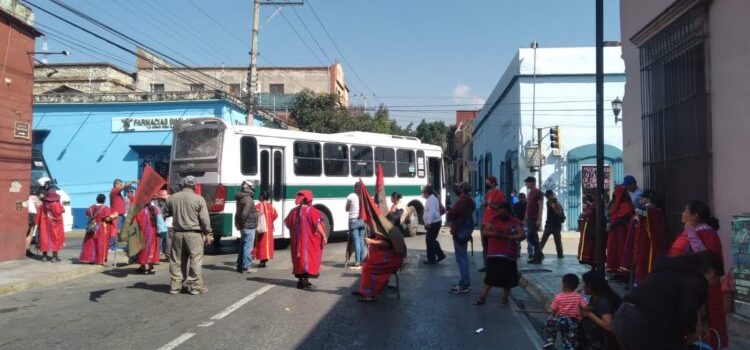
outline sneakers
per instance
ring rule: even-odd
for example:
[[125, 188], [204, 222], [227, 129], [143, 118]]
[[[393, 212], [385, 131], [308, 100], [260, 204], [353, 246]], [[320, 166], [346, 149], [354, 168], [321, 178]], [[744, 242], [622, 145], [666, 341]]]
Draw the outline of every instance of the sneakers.
[[356, 270], [361, 270], [362, 268], [362, 266], [358, 264], [354, 264], [356, 265], [349, 266], [349, 269]]
[[209, 290], [205, 287], [201, 287], [197, 288], [193, 288], [189, 293], [191, 295], [197, 295], [206, 293]]
[[458, 285], [454, 285], [450, 290], [449, 293], [454, 295], [463, 294], [467, 293], [471, 291], [471, 288], [469, 287], [463, 287]]

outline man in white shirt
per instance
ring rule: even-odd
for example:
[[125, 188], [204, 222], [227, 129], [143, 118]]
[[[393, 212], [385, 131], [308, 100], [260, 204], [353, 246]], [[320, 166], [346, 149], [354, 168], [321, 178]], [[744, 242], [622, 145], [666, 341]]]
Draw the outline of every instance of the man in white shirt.
[[346, 198], [346, 210], [348, 214], [349, 231], [350, 239], [353, 245], [355, 254], [355, 263], [352, 268], [355, 269], [360, 269], [364, 259], [366, 251], [365, 242], [365, 227], [364, 223], [361, 219], [360, 212], [360, 186], [358, 181], [354, 186], [354, 192], [349, 194]]
[[446, 256], [437, 240], [438, 234], [442, 225], [440, 203], [434, 189], [430, 185], [423, 187], [422, 196], [426, 199], [424, 213], [423, 215], [424, 225], [427, 231], [426, 238], [427, 259], [424, 263], [428, 265], [433, 265], [438, 263], [445, 259]]

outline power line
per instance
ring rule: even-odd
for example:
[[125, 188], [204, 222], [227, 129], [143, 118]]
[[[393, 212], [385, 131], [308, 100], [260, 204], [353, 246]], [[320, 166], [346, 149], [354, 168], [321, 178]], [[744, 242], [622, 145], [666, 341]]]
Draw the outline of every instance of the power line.
[[299, 14], [297, 10], [293, 7], [292, 9], [295, 14], [295, 15], [303, 26], [306, 31], [310, 36], [317, 46], [321, 52], [326, 58], [328, 61], [332, 63], [333, 61], [328, 55], [325, 51], [322, 46], [313, 34], [302, 18]]
[[191, 0], [188, 0], [189, 3], [218, 26], [226, 32], [233, 38], [240, 43], [245, 47], [250, 45], [240, 38], [232, 31], [227, 28], [219, 21], [214, 18], [200, 7]]
[[[143, 47], [152, 52], [160, 56], [170, 60], [186, 68], [192, 69], [190, 66], [148, 45], [123, 33], [80, 11], [71, 6], [66, 4], [60, 0], [49, 0], [52, 2], [77, 16], [82, 18], [91, 23], [137, 46]], [[223, 85], [228, 85], [228, 84], [211, 76], [206, 74], [199, 70], [193, 70], [193, 72], [200, 74]], [[55, 15], [56, 18], [62, 18], [56, 15]]]
[[281, 18], [285, 21], [300, 40], [309, 51], [321, 64], [325, 65], [325, 64], [318, 56], [315, 52], [300, 34], [287, 18], [283, 12], [280, 12]]
[[319, 24], [324, 31], [326, 35], [333, 45], [334, 47], [341, 57], [343, 62], [348, 66], [350, 70], [354, 75], [357, 80], [362, 84], [365, 89], [369, 91], [378, 102], [381, 103], [378, 99], [376, 94], [364, 81], [349, 62], [346, 57], [333, 39], [331, 35], [314, 9], [310, 1], [307, 1], [308, 6]]

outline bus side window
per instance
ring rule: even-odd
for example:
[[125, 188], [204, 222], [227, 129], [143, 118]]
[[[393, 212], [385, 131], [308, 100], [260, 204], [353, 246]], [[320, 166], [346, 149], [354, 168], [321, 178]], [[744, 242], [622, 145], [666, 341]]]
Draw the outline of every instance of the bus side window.
[[397, 152], [397, 168], [399, 177], [414, 177], [416, 174], [416, 164], [415, 160], [414, 151], [412, 150], [399, 149]]
[[425, 171], [425, 158], [424, 151], [417, 151], [417, 175], [419, 178], [423, 178], [426, 176]]
[[369, 177], [373, 176], [374, 172], [373, 157], [373, 151], [372, 147], [364, 146], [351, 146], [351, 172], [352, 176], [358, 177], [360, 176], [365, 177]]
[[392, 148], [375, 147], [375, 161], [376, 165], [381, 165], [383, 170], [383, 177], [393, 177], [396, 175], [395, 156], [395, 150]]
[[326, 143], [324, 146], [324, 172], [326, 176], [349, 176], [349, 165], [348, 148], [346, 144], [332, 143]]
[[320, 176], [322, 173], [322, 159], [321, 144], [316, 142], [295, 141], [294, 146], [294, 174], [300, 176]]
[[273, 193], [274, 201], [281, 201], [283, 198], [283, 187], [284, 189], [283, 180], [283, 156], [281, 151], [275, 150], [273, 157]]
[[245, 175], [256, 175], [258, 170], [257, 161], [258, 148], [256, 139], [252, 137], [245, 136], [241, 138], [240, 145], [241, 174]]

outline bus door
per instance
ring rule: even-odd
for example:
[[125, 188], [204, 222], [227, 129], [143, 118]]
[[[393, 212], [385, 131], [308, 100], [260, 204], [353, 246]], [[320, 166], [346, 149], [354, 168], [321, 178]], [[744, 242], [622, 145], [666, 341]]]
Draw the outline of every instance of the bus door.
[[286, 230], [283, 223], [283, 217], [285, 212], [283, 207], [284, 191], [284, 148], [267, 146], [261, 146], [259, 159], [260, 165], [260, 190], [270, 193], [270, 200], [278, 214], [278, 216], [274, 223], [274, 235], [279, 236], [286, 236], [284, 233]]
[[428, 178], [429, 182], [437, 192], [443, 196], [442, 190], [444, 186], [443, 182], [442, 173], [442, 162], [440, 158], [436, 157], [428, 157]]

